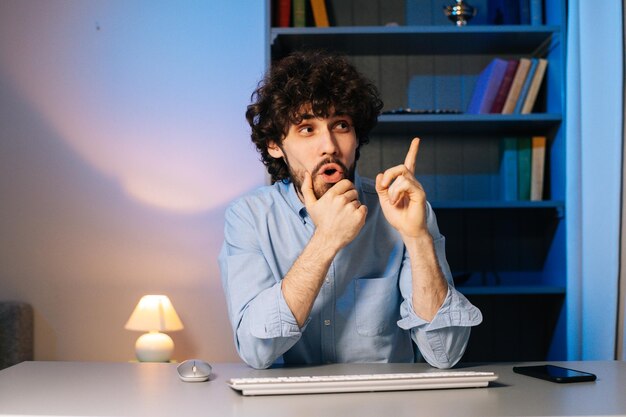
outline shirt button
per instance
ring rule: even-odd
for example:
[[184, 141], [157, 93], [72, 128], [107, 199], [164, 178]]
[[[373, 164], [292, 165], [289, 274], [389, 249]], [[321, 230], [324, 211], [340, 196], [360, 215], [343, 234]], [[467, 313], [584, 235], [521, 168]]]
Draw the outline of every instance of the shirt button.
[[328, 320], [324, 320], [324, 325], [326, 326], [330, 326], [331, 322], [331, 321], [327, 319]]

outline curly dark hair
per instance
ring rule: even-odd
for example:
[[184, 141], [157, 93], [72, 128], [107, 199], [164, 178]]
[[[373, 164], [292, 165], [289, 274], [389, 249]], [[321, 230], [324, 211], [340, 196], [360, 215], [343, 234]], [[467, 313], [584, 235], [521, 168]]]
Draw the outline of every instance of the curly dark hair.
[[252, 102], [247, 108], [246, 118], [252, 129], [251, 137], [271, 177], [272, 183], [291, 180], [291, 175], [283, 158], [276, 159], [269, 155], [268, 148], [269, 141], [274, 141], [277, 145], [281, 145], [292, 124], [300, 124], [302, 117], [301, 112], [303, 106], [310, 105], [312, 113], [317, 117], [326, 118], [333, 115], [329, 113], [349, 115], [352, 119], [358, 143], [356, 157], [358, 161], [360, 146], [367, 143], [369, 133], [376, 125], [378, 116], [383, 106], [377, 88], [368, 80], [343, 56], [322, 51], [295, 52], [275, 63], [253, 93], [251, 98]]

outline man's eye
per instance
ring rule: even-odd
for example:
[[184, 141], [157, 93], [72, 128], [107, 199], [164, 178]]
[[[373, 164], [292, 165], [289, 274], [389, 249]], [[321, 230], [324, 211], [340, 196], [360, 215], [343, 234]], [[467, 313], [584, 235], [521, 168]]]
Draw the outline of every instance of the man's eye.
[[335, 125], [335, 129], [341, 131], [341, 132], [345, 132], [350, 131], [351, 126], [350, 125], [348, 122], [344, 121], [340, 121]]
[[299, 132], [303, 134], [309, 134], [313, 133], [313, 128], [310, 126], [302, 126], [301, 128], [300, 126]]

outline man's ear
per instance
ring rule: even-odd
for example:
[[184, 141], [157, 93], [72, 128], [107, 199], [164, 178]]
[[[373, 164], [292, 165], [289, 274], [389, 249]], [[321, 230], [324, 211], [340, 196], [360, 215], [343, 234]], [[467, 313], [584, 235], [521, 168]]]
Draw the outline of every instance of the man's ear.
[[283, 157], [284, 155], [282, 150], [278, 145], [277, 143], [272, 140], [270, 140], [269, 139], [267, 149], [268, 147], [268, 152], [273, 158], [278, 159]]

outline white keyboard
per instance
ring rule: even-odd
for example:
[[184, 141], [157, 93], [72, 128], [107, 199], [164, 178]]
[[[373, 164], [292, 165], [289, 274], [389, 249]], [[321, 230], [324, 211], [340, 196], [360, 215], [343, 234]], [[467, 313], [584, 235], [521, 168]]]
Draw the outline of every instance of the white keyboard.
[[316, 393], [337, 393], [375, 391], [389, 391], [456, 388], [487, 387], [489, 382], [497, 379], [498, 375], [492, 372], [464, 371], [438, 371], [436, 372], [377, 374], [309, 376], [265, 377], [243, 378], [232, 378], [227, 382], [231, 388], [240, 391], [245, 395], [311, 394]]

